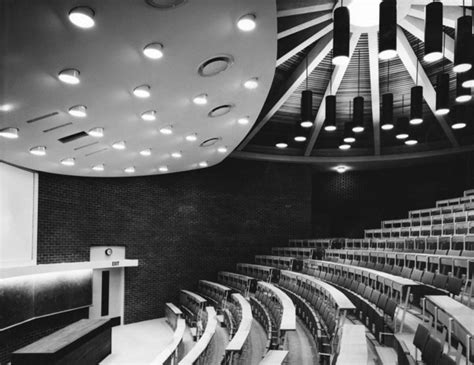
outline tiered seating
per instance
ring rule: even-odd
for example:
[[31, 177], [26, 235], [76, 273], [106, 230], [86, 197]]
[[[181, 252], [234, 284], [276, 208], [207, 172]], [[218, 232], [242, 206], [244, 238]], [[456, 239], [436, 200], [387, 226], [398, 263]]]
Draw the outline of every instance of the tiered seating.
[[270, 282], [278, 282], [280, 273], [280, 270], [273, 267], [261, 265], [241, 263], [237, 263], [237, 271], [241, 274], [252, 277], [259, 280]]
[[187, 290], [180, 290], [180, 304], [187, 324], [191, 327], [196, 327], [207, 304], [207, 300], [197, 294]]
[[182, 343], [185, 330], [186, 326], [184, 318], [182, 318], [183, 313], [174, 304], [170, 303], [166, 303], [165, 312], [166, 320], [173, 330], [174, 332], [172, 341], [153, 361], [150, 365], [170, 365], [175, 364], [178, 360], [178, 353], [179, 347]]
[[281, 347], [283, 345], [286, 332], [296, 330], [296, 312], [294, 304], [288, 296], [281, 290], [272, 284], [266, 283], [268, 282], [259, 281], [257, 287], [255, 298], [257, 299], [267, 308], [272, 320], [274, 332], [272, 347], [277, 348]]
[[202, 296], [210, 300], [216, 309], [220, 309], [221, 307], [225, 307], [227, 300], [230, 296], [231, 292], [230, 288], [220, 284], [213, 282], [205, 280], [200, 280], [198, 284], [198, 290]]
[[256, 255], [255, 260], [256, 264], [262, 265], [284, 270], [296, 271], [300, 271], [302, 267], [302, 260], [291, 257], [287, 257], [267, 255]]
[[276, 256], [284, 256], [291, 257], [299, 259], [311, 259], [315, 258], [315, 249], [311, 248], [293, 247], [273, 247], [272, 250], [272, 254]]
[[237, 290], [246, 297], [248, 297], [250, 293], [254, 293], [256, 289], [257, 284], [257, 280], [250, 276], [230, 272], [222, 271], [218, 273], [218, 282], [222, 284], [233, 288]]
[[206, 364], [210, 362], [206, 360], [212, 355], [213, 347], [212, 340], [217, 328], [217, 321], [216, 312], [213, 307], [207, 306], [202, 316], [205, 327], [204, 332], [198, 341], [194, 346], [185, 356], [179, 363], [179, 365]]

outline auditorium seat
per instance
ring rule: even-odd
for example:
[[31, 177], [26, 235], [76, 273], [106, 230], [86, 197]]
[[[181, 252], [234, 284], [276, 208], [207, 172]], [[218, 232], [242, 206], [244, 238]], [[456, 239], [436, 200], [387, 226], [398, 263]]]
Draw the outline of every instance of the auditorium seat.
[[428, 365], [438, 365], [441, 357], [442, 351], [442, 345], [440, 341], [435, 337], [434, 336], [430, 336], [427, 341], [423, 351], [422, 352], [422, 360]]
[[456, 360], [451, 358], [448, 354], [442, 353], [440, 359], [438, 363], [438, 365], [456, 365]]
[[419, 324], [417, 328], [414, 336], [413, 343], [418, 350], [422, 353], [423, 353], [429, 338], [430, 338], [430, 331], [424, 326], [420, 324]]
[[455, 296], [459, 295], [462, 289], [463, 284], [463, 280], [453, 276], [449, 276], [447, 284], [447, 289], [449, 293], [454, 295]]

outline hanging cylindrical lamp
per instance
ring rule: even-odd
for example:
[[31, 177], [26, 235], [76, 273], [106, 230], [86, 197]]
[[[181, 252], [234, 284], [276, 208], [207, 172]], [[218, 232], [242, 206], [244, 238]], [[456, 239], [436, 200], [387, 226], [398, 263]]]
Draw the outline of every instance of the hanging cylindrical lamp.
[[396, 43], [397, 43], [396, 35], [397, 29], [397, 7], [396, 0], [384, 0], [380, 3], [379, 10], [379, 58], [385, 60], [393, 58], [397, 55]]
[[313, 126], [313, 122], [312, 101], [313, 97], [312, 96], [312, 91], [308, 87], [308, 79], [309, 75], [308, 66], [308, 60], [306, 56], [306, 90], [302, 91], [301, 100], [301, 121], [300, 125], [304, 128], [309, 128]]
[[350, 31], [350, 17], [348, 8], [343, 6], [339, 6], [334, 12], [334, 16], [333, 39], [333, 54], [332, 63], [335, 65], [339, 65], [347, 63], [349, 60], [349, 53]]
[[440, 115], [445, 115], [449, 113], [449, 74], [445, 73], [441, 73], [437, 75], [436, 98], [436, 107], [435, 114]]
[[396, 138], [400, 140], [403, 140], [408, 138], [409, 137], [408, 130], [409, 125], [409, 121], [408, 117], [403, 116], [398, 118], [397, 117], [396, 130]]
[[307, 138], [306, 135], [306, 130], [298, 124], [296, 124], [294, 134], [294, 141], [299, 142], [305, 142]]
[[336, 130], [336, 96], [334, 95], [328, 95], [325, 99], [325, 105], [326, 117], [324, 130], [331, 132]]
[[393, 119], [393, 94], [391, 93], [387, 93], [382, 95], [382, 103], [381, 124], [381, 128], [384, 130], [390, 130], [394, 128]]
[[410, 111], [410, 124], [415, 125], [421, 124], [423, 121], [423, 86], [416, 86], [411, 88]]
[[351, 122], [346, 122], [344, 126], [344, 130], [343, 141], [346, 143], [353, 143], [356, 141], [354, 132], [353, 131], [354, 124]]
[[466, 125], [467, 119], [467, 107], [468, 106], [460, 104], [462, 105], [457, 105], [452, 108], [450, 115], [450, 124], [452, 129], [456, 130], [465, 128], [467, 124]]
[[[468, 88], [468, 87], [473, 88], [474, 86], [474, 67], [471, 67], [464, 75], [462, 86]], [[474, 65], [474, 52], [472, 47], [474, 47], [474, 37], [472, 37], [471, 42], [471, 65]]]
[[453, 71], [457, 73], [461, 72], [465, 72], [471, 69], [472, 55], [472, 51], [471, 47], [472, 41], [472, 17], [465, 14], [466, 8], [467, 7], [463, 7], [464, 11], [464, 15], [457, 19], [456, 23], [455, 32], [455, 39], [454, 62]]
[[426, 6], [425, 17], [424, 42], [424, 62], [433, 62], [442, 58], [443, 54], [442, 47], [443, 49], [443, 4], [440, 2], [432, 2]]
[[358, 96], [353, 99], [353, 132], [358, 133], [363, 132], [364, 130], [363, 122], [364, 116], [364, 98], [360, 96]]
[[471, 95], [471, 90], [472, 89], [463, 87], [463, 82], [465, 77], [465, 73], [458, 73], [456, 77], [456, 102], [461, 103], [463, 103], [471, 100], [472, 96]]

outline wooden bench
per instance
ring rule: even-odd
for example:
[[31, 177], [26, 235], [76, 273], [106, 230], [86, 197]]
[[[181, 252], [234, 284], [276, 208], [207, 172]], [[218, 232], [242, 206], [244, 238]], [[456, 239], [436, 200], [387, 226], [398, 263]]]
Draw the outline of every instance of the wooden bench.
[[83, 319], [68, 326], [12, 353], [12, 365], [40, 364], [57, 365], [91, 364], [98, 363], [111, 353], [111, 328], [119, 323], [119, 319], [114, 318], [112, 319]]

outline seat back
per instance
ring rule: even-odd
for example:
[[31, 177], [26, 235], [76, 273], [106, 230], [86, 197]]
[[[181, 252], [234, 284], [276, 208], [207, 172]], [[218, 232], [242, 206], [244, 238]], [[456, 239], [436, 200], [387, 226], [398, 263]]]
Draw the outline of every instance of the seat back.
[[461, 291], [462, 287], [463, 284], [462, 281], [463, 280], [453, 276], [451, 276], [448, 278], [447, 289], [449, 292], [450, 293], [456, 296], [457, 294], [458, 296]]
[[437, 365], [440, 359], [442, 352], [442, 345], [441, 343], [436, 337], [430, 336], [427, 342], [423, 351], [422, 352], [422, 359], [428, 364], [433, 365]]
[[430, 331], [424, 326], [420, 324], [419, 324], [416, 330], [414, 338], [413, 343], [421, 352], [423, 352], [430, 336]]
[[456, 365], [456, 360], [451, 358], [450, 356], [444, 353], [442, 353], [441, 357], [438, 363], [440, 365]]
[[384, 309], [384, 311], [386, 314], [392, 318], [394, 318], [395, 312], [397, 308], [397, 303], [392, 299], [388, 299], [388, 300]]
[[448, 280], [448, 276], [443, 274], [436, 274], [434, 279], [433, 281], [433, 285], [438, 288], [441, 289], [446, 289], [447, 282]]

